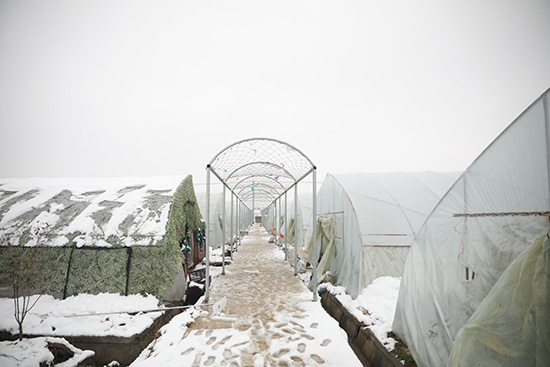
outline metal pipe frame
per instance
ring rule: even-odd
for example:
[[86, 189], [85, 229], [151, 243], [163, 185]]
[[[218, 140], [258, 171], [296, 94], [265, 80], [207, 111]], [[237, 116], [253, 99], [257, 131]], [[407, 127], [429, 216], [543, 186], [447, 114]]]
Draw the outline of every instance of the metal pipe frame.
[[[280, 240], [281, 197], [285, 196], [285, 233], [288, 237], [287, 210], [287, 193], [293, 186], [295, 190], [295, 229], [296, 227], [298, 206], [297, 195], [297, 184], [310, 174], [313, 174], [313, 191], [312, 195], [313, 207], [312, 219], [313, 223], [312, 233], [313, 237], [313, 252], [317, 255], [317, 245], [316, 241], [317, 229], [316, 219], [317, 215], [317, 172], [316, 167], [310, 159], [297, 148], [285, 142], [270, 138], [251, 138], [238, 141], [228, 146], [216, 154], [208, 164], [206, 168], [206, 261], [206, 282], [205, 301], [209, 302], [210, 290], [210, 248], [212, 240], [210, 234], [210, 175], [214, 174], [223, 184], [223, 215], [222, 242], [222, 274], [225, 274], [225, 227], [226, 215], [225, 201], [227, 188], [235, 196], [237, 205], [235, 217], [233, 219], [233, 197], [231, 197], [231, 237], [233, 237], [233, 220], [235, 220], [238, 236], [240, 243], [240, 231], [243, 222], [246, 218], [246, 208], [252, 217], [252, 223], [254, 222], [256, 193], [252, 192], [252, 210], [247, 205], [235, 191], [238, 185], [255, 175], [249, 175], [230, 187], [228, 181], [240, 171], [247, 167], [254, 165], [261, 165], [281, 170], [283, 174], [279, 176], [286, 179], [282, 181], [292, 181], [288, 187], [270, 175], [258, 175], [256, 176], [271, 179], [281, 185], [282, 193], [278, 188], [263, 184], [276, 192], [279, 196], [268, 195], [270, 205], [274, 205], [276, 224], [276, 240]], [[220, 155], [232, 147], [245, 142], [262, 140], [275, 142], [287, 146], [298, 153], [311, 164], [311, 168], [299, 178], [294, 177], [287, 169], [271, 162], [251, 162], [238, 167], [225, 178], [220, 175], [212, 165]], [[318, 258], [314, 255], [313, 262], [313, 301], [318, 301], [317, 266]], [[295, 253], [294, 260], [295, 274], [297, 274], [297, 243], [295, 243]], [[288, 260], [288, 238], [285, 239], [285, 260]]]

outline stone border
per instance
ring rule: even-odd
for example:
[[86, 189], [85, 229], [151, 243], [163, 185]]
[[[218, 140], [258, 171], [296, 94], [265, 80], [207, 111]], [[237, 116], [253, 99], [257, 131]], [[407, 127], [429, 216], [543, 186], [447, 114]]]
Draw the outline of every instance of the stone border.
[[346, 331], [350, 343], [353, 349], [365, 366], [388, 367], [404, 367], [391, 353], [390, 354], [375, 336], [369, 328], [364, 325], [340, 303], [334, 295], [327, 291], [321, 293], [321, 301], [322, 305], [329, 314], [339, 322], [340, 327]]

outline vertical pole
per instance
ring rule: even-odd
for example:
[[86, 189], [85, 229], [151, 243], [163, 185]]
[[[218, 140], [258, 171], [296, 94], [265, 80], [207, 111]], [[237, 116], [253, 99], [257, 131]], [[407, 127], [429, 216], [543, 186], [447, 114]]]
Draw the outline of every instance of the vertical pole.
[[287, 214], [288, 210], [287, 200], [288, 202], [287, 196], [287, 192], [285, 192], [285, 212], [284, 216], [285, 234], [284, 240], [285, 246], [285, 261], [289, 260], [288, 259], [288, 222], [287, 220], [288, 218]]
[[297, 275], [297, 266], [298, 256], [297, 252], [298, 244], [297, 234], [298, 228], [298, 223], [297, 219], [298, 215], [297, 216], [298, 210], [298, 184], [295, 185], [294, 210], [294, 221], [295, 219], [294, 226], [294, 274]]
[[206, 227], [205, 231], [206, 237], [206, 276], [205, 285], [206, 289], [205, 294], [205, 301], [207, 302], [209, 299], [209, 289], [210, 285], [209, 272], [210, 263], [209, 258], [209, 251], [211, 242], [209, 228], [210, 230], [210, 171], [211, 169], [209, 164], [206, 169]]
[[313, 172], [313, 190], [312, 195], [313, 205], [312, 216], [313, 226], [312, 230], [313, 242], [313, 255], [314, 253], [313, 260], [313, 301], [316, 302], [318, 298], [317, 291], [317, 269], [318, 257], [316, 240], [317, 230], [316, 231], [317, 223], [317, 203], [316, 180], [316, 167], [314, 167]]
[[277, 222], [275, 222], [275, 220], [277, 217], [277, 200], [274, 200], [273, 203], [273, 237], [274, 235], [276, 240], [277, 239], [276, 235], [278, 234], [274, 232], [277, 232], [276, 227], [277, 229]]
[[240, 240], [240, 205], [238, 197], [235, 197], [235, 201], [236, 207], [235, 206], [236, 212], [236, 242], [235, 251], [238, 251], [238, 248]]
[[253, 189], [252, 196], [252, 222], [254, 225], [255, 221], [255, 184], [253, 181], [252, 191]]
[[278, 245], [279, 241], [279, 225], [278, 212], [278, 208], [277, 199], [275, 202], [275, 213], [274, 217], [275, 221], [275, 245]]
[[233, 194], [232, 192], [230, 196], [231, 198], [231, 225], [230, 236], [231, 240], [230, 249], [230, 255], [232, 261], [233, 259], [233, 255], [234, 235], [234, 224], [235, 226], [234, 217], [234, 213]]
[[226, 187], [224, 183], [223, 187], [223, 191], [222, 212], [222, 263], [222, 275], [225, 275], [225, 253], [226, 231]]

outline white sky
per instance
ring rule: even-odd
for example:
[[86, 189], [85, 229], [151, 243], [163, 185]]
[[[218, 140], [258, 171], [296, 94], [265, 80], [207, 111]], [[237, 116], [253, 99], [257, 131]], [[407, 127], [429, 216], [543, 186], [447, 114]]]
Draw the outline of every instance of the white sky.
[[273, 137], [297, 146], [317, 164], [321, 181], [325, 173], [434, 170], [447, 171], [464, 170], [509, 123], [550, 86], [550, 1], [515, 0], [417, 1], [322, 1], [304, 0], [282, 1], [34, 1], [0, 0], [0, 177], [145, 176], [194, 174], [194, 182], [204, 182], [204, 168], [215, 154], [234, 141], [252, 137]]

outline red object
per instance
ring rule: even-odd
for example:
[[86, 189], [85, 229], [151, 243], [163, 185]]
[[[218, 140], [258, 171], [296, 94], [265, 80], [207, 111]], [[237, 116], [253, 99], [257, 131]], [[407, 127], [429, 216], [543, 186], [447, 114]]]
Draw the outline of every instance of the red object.
[[284, 238], [284, 235], [282, 234], [279, 235], [281, 236], [279, 237]]

